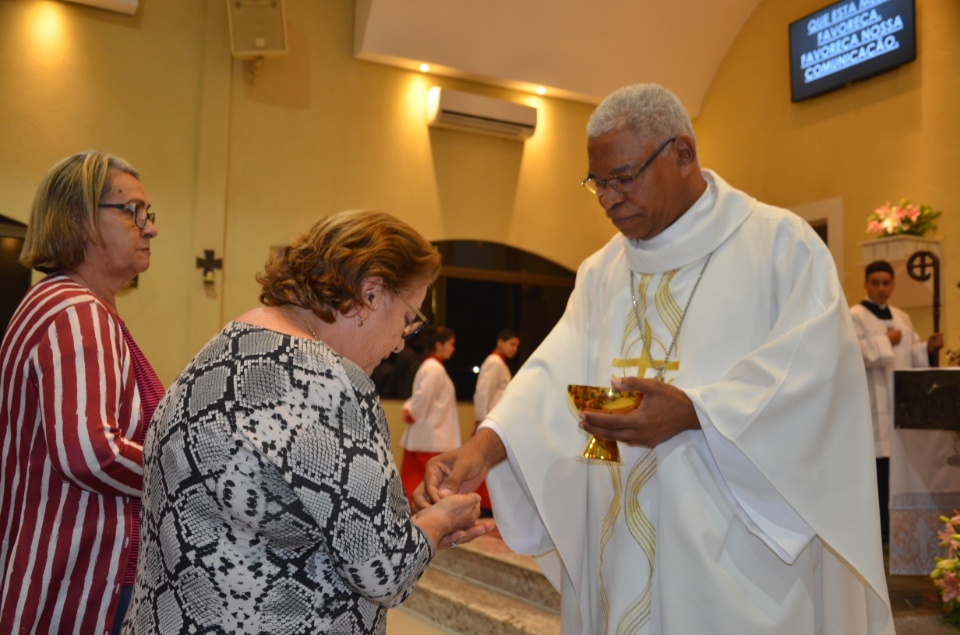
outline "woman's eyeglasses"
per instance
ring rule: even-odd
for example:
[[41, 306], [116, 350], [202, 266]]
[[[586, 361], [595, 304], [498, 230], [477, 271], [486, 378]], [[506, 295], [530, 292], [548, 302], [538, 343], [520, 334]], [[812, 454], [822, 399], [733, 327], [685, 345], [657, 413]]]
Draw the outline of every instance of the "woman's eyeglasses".
[[417, 308], [401, 297], [401, 300], [415, 313], [416, 317], [411, 321], [405, 324], [402, 336], [405, 339], [409, 339], [418, 334], [423, 328], [427, 324], [428, 320], [424, 314]]
[[135, 223], [138, 228], [144, 229], [148, 221], [154, 224], [156, 214], [148, 212], [151, 206], [133, 202], [123, 204], [117, 203], [113, 204], [105, 203], [100, 203], [99, 207], [116, 209], [129, 214], [133, 217]]

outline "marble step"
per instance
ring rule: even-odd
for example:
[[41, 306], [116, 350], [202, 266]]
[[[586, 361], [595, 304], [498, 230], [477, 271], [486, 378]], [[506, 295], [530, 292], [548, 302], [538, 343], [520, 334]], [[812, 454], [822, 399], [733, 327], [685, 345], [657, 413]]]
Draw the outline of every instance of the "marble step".
[[497, 535], [483, 537], [453, 550], [444, 550], [438, 554], [403, 607], [459, 635], [554, 635], [560, 632], [559, 595], [544, 577], [531, 558], [512, 553]]
[[450, 631], [462, 635], [555, 635], [560, 632], [560, 617], [558, 613], [525, 601], [510, 594], [500, 592], [487, 586], [446, 572], [432, 565], [423, 575], [416, 588], [404, 605], [405, 609], [422, 616]]
[[437, 554], [431, 567], [459, 577], [471, 580], [519, 598], [552, 612], [560, 613], [560, 595], [543, 575], [532, 558], [512, 552], [497, 535], [488, 535], [454, 549], [444, 550]]

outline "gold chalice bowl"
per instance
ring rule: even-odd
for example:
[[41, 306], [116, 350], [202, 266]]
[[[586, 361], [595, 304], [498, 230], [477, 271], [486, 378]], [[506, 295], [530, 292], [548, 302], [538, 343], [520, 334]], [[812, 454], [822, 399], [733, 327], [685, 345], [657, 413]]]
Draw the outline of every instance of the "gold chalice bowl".
[[[583, 385], [567, 385], [567, 396], [572, 406], [579, 412], [589, 411], [621, 414], [630, 412], [638, 406], [642, 397], [640, 392], [622, 392], [611, 387], [606, 387]], [[592, 436], [589, 441], [581, 456], [588, 460], [597, 460], [613, 462], [620, 462], [619, 448], [616, 441], [603, 439]]]

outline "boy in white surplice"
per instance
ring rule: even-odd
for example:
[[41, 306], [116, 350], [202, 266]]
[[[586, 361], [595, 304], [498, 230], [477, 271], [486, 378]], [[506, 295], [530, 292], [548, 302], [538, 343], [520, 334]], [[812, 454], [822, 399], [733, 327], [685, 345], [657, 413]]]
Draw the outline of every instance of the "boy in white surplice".
[[889, 477], [890, 437], [892, 429], [893, 383], [893, 371], [915, 368], [929, 368], [931, 358], [943, 345], [942, 333], [933, 333], [926, 342], [921, 341], [908, 314], [888, 303], [895, 289], [894, 269], [887, 261], [879, 260], [868, 264], [865, 269], [865, 287], [867, 298], [850, 308], [866, 371], [871, 404], [882, 532], [886, 543], [889, 529]]

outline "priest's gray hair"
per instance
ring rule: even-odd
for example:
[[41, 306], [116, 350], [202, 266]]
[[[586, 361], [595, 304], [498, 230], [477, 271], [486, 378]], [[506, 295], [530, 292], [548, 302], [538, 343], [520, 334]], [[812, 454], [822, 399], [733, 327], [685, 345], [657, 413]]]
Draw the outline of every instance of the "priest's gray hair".
[[687, 112], [676, 95], [661, 85], [652, 83], [644, 83], [625, 86], [608, 95], [594, 111], [587, 124], [587, 138], [595, 138], [609, 132], [626, 129], [635, 131], [643, 138], [658, 144], [681, 133], [694, 137], [691, 121]]

